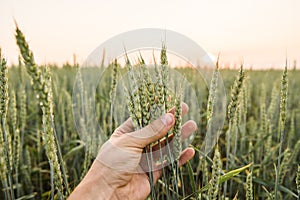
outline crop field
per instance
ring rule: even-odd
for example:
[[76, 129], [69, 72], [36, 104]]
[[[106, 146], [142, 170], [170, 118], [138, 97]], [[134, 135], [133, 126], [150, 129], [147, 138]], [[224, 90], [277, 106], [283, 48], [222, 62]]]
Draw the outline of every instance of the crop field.
[[[141, 99], [148, 96], [145, 92], [155, 91], [157, 96], [153, 104], [164, 107], [164, 112], [173, 107], [180, 111], [180, 101], [186, 102], [190, 109], [187, 115], [181, 118], [175, 111], [176, 122], [173, 131], [175, 161], [166, 167], [162, 177], [152, 189], [148, 198], [158, 200], [169, 199], [299, 199], [300, 192], [300, 71], [288, 65], [282, 66], [282, 70], [246, 70], [241, 66], [238, 70], [213, 68], [211, 78], [207, 85], [197, 77], [197, 68], [189, 67], [181, 67], [169, 69], [164, 46], [161, 51], [161, 58], [157, 60], [157, 76], [149, 77], [160, 84], [149, 84], [145, 71], [151, 73], [152, 71], [142, 70], [134, 74], [135, 78], [144, 77], [129, 103], [126, 111], [114, 107], [120, 99], [126, 101], [127, 97], [120, 93], [122, 86], [121, 77], [133, 68], [144, 67], [142, 56], [138, 64], [130, 67], [122, 66], [115, 62], [97, 69], [92, 67], [81, 68], [76, 64], [66, 64], [62, 67], [52, 66], [38, 66], [22, 32], [16, 28], [16, 42], [20, 50], [20, 60], [18, 65], [8, 67], [4, 57], [6, 49], [2, 49], [0, 65], [0, 116], [1, 120], [0, 139], [0, 176], [1, 182], [0, 199], [66, 199], [87, 172], [103, 142], [108, 139], [114, 129], [127, 117], [131, 117], [137, 125], [144, 126], [152, 120], [143, 111], [143, 106], [152, 104], [150, 100], [137, 109], [135, 95]], [[181, 124], [187, 119], [194, 119], [199, 129], [182, 145], [179, 137]], [[83, 83], [87, 71], [98, 73], [103, 72], [92, 99], [87, 93], [88, 85]], [[221, 77], [224, 85], [224, 119], [219, 130], [212, 129], [214, 122], [218, 120], [219, 86]], [[187, 146], [193, 147], [196, 152], [194, 158], [180, 168], [176, 163], [176, 159], [181, 150]], [[175, 75], [168, 74], [168, 70], [181, 74], [189, 84], [189, 89], [183, 91], [179, 89], [173, 93], [166, 89], [168, 77], [176, 89], [182, 80]], [[216, 136], [209, 152], [203, 152], [203, 144], [208, 134]], [[99, 128], [94, 128], [90, 115], [96, 120]], [[172, 100], [162, 97], [171, 96]], [[124, 116], [118, 119], [114, 116]], [[132, 80], [133, 87], [137, 87]], [[85, 132], [81, 136], [78, 132]], [[151, 183], [151, 172], [149, 176]]]

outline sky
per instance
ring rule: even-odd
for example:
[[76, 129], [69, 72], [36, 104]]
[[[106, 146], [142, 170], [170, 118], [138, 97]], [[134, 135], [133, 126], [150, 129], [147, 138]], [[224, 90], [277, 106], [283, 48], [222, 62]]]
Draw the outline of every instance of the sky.
[[238, 65], [243, 62], [248, 66], [255, 68], [283, 68], [286, 57], [291, 65], [295, 59], [300, 69], [300, 0], [294, 0], [186, 0], [154, 0], [148, 1], [132, 0], [22, 0], [0, 0], [0, 46], [9, 63], [17, 63], [18, 51], [14, 37], [14, 17], [25, 36], [35, 56], [37, 64], [54, 63], [60, 64], [73, 61], [73, 54], [76, 54], [78, 62], [83, 62], [95, 48], [113, 36], [138, 28], [158, 28], [176, 31], [192, 39], [213, 55], [220, 54], [220, 60], [223, 65]]

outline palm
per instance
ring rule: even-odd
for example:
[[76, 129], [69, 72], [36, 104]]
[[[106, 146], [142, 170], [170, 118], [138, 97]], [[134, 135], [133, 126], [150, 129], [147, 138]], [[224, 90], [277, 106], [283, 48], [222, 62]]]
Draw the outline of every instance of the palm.
[[[117, 172], [116, 177], [117, 175], [117, 185], [119, 185], [118, 189], [115, 193], [117, 199], [145, 199], [149, 194], [151, 189], [150, 185], [149, 178], [143, 169], [142, 171], [137, 169], [138, 173], [125, 172], [121, 173], [122, 172]], [[129, 119], [116, 129], [110, 138], [112, 143], [115, 143], [116, 146], [122, 146], [122, 149], [126, 149], [126, 144], [122, 143], [114, 142], [119, 140], [127, 134], [135, 130], [133, 126], [132, 121], [129, 117]], [[145, 157], [141, 155], [143, 149], [135, 149], [140, 156], [141, 157], [133, 157], [128, 154], [123, 154], [121, 159], [125, 161], [135, 163], [139, 163], [139, 166], [135, 166], [139, 169], [145, 167]], [[182, 141], [186, 138], [196, 129], [196, 125], [190, 121], [183, 126], [182, 137]], [[183, 151], [181, 156], [179, 160], [179, 165], [183, 164], [193, 156], [194, 152], [193, 150], [189, 148]], [[153, 172], [153, 179], [154, 185], [160, 177], [162, 172], [159, 166], [156, 166], [159, 168]], [[187, 112], [188, 108], [183, 106], [183, 115]], [[126, 168], [128, 170], [132, 172], [133, 168], [130, 169]], [[169, 112], [174, 113], [174, 109]], [[109, 165], [113, 167], [113, 164]], [[130, 167], [134, 167], [134, 166], [130, 166]]]
[[148, 178], [149, 177], [145, 174], [132, 174], [124, 175], [122, 176], [123, 180], [120, 180], [120, 186], [119, 190], [115, 193], [118, 200], [119, 199], [127, 199], [124, 197], [127, 197], [129, 199], [133, 199], [142, 200], [146, 199], [146, 198], [150, 192], [150, 184]]
[[[108, 141], [103, 144], [100, 151], [86, 176], [72, 194], [70, 199], [142, 199], [146, 199], [149, 194], [151, 189], [149, 179], [147, 174], [147, 170], [149, 163], [145, 161], [147, 157], [147, 154], [143, 154], [143, 149], [150, 144], [164, 137], [174, 124], [174, 116], [170, 114], [167, 115], [173, 120], [166, 123], [166, 115], [154, 121], [147, 126], [139, 130], [135, 131], [131, 119], [129, 119], [116, 129]], [[189, 136], [197, 128], [196, 123], [192, 121], [187, 121], [182, 127], [181, 135], [183, 140]], [[194, 156], [195, 151], [191, 148], [187, 148], [182, 152], [178, 161], [180, 166], [185, 163]], [[163, 166], [153, 166], [153, 185], [157, 182], [162, 173], [161, 169]], [[152, 148], [153, 152], [158, 150], [165, 145], [165, 141], [161, 141], [161, 146], [154, 145]], [[182, 108], [182, 114], [186, 113], [188, 109], [186, 103]], [[154, 164], [156, 159], [160, 157], [152, 153]], [[174, 114], [174, 108], [169, 112]], [[172, 139], [172, 133], [171, 135], [169, 139]]]

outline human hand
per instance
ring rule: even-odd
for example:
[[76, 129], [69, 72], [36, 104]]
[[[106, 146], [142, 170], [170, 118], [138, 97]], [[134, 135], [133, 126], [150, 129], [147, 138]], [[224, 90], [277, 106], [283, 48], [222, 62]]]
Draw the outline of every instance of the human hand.
[[[107, 142], [103, 144], [96, 159], [93, 163], [87, 174], [70, 196], [69, 199], [144, 199], [150, 194], [150, 185], [148, 175], [146, 174], [147, 170], [143, 161], [143, 150], [147, 145], [164, 137], [174, 124], [174, 108], [171, 111], [140, 130], [134, 131], [134, 127], [131, 119], [130, 118], [117, 128]], [[181, 130], [182, 140], [188, 137], [191, 133], [195, 131], [197, 127], [195, 122], [190, 120], [183, 125]], [[181, 166], [194, 156], [195, 151], [191, 148], [187, 148], [182, 152], [178, 162]], [[153, 175], [154, 182], [155, 184], [162, 174], [161, 168], [164, 166], [154, 166]], [[188, 106], [183, 103], [182, 106], [182, 114], [185, 114], [188, 110]], [[152, 148], [157, 150], [157, 145]]]

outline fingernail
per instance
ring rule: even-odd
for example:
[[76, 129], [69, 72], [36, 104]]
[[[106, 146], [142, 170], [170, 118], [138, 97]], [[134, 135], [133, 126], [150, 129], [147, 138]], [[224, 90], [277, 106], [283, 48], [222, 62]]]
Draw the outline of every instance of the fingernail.
[[164, 115], [161, 119], [164, 124], [164, 125], [168, 126], [172, 124], [173, 120], [173, 118], [172, 114], [168, 113], [169, 114]]
[[191, 129], [197, 130], [196, 129], [198, 128], [196, 123], [193, 121], [192, 122], [189, 127]]

